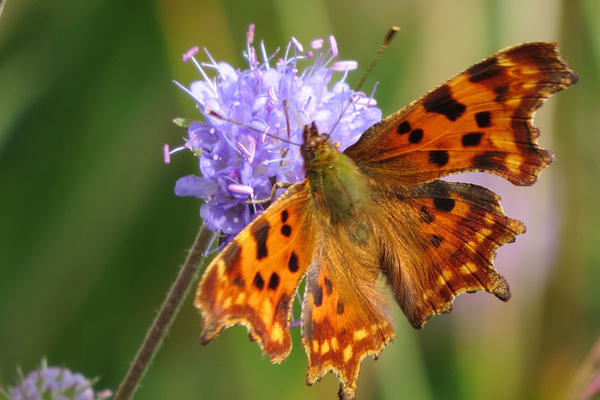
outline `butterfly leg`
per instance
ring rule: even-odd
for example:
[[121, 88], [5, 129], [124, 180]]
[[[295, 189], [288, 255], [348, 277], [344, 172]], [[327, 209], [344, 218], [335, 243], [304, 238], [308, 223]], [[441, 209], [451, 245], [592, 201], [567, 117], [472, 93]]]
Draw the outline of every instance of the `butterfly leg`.
[[247, 204], [261, 204], [268, 203], [274, 200], [275, 198], [276, 192], [277, 190], [282, 188], [286, 188], [286, 189], [292, 185], [291, 183], [279, 182], [278, 182], [273, 185], [270, 196], [266, 198], [254, 200], [249, 200], [251, 199], [246, 200]]

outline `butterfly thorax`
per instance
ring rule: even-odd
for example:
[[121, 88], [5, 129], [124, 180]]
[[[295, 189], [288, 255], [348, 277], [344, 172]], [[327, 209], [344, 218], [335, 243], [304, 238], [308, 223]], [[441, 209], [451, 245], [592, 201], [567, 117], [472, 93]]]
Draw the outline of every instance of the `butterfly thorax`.
[[304, 142], [301, 148], [301, 153], [304, 159], [304, 169], [312, 197], [315, 201], [316, 212], [321, 212], [334, 226], [340, 223], [346, 224], [360, 214], [364, 214], [365, 209], [371, 204], [369, 194], [369, 184], [367, 180], [349, 157], [338, 151], [339, 143], [334, 143], [329, 135], [319, 133], [314, 123], [304, 127]]

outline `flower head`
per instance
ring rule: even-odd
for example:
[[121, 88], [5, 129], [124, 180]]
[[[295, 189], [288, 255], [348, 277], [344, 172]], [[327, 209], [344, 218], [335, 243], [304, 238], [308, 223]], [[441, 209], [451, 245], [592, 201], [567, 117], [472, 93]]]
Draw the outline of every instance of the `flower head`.
[[[269, 56], [263, 41], [260, 45], [261, 62], [253, 45], [255, 27], [251, 24], [247, 37], [247, 47], [244, 55], [248, 63], [248, 70], [235, 70], [230, 64], [214, 61], [206, 50], [210, 62], [201, 64], [194, 57], [199, 48], [193, 48], [184, 55], [183, 60], [193, 62], [204, 79], [191, 83], [189, 88], [176, 83], [191, 96], [204, 116], [204, 122], [187, 123], [188, 135], [185, 145], [172, 151], [165, 145], [165, 161], [169, 162], [170, 154], [184, 148], [190, 149], [198, 158], [201, 176], [187, 176], [178, 180], [174, 191], [180, 196], [194, 196], [206, 200], [199, 212], [209, 229], [232, 235], [242, 230], [266, 205], [247, 204], [247, 200], [267, 199], [275, 182], [296, 183], [304, 178], [303, 162], [299, 149], [302, 139], [302, 126], [314, 121], [321, 132], [329, 132], [342, 150], [356, 141], [362, 132], [381, 118], [381, 113], [372, 97], [353, 92], [345, 81], [348, 71], [358, 68], [355, 61], [333, 61], [339, 51], [333, 35], [329, 39], [329, 49], [325, 51], [323, 39], [311, 41], [311, 50], [306, 51], [300, 42], [292, 36], [282, 56], [278, 50]], [[212, 80], [206, 71], [212, 71], [215, 76]]]
[[82, 374], [74, 373], [65, 368], [55, 367], [48, 367], [43, 360], [40, 368], [28, 374], [27, 377], [22, 377], [19, 385], [12, 388], [6, 398], [13, 400], [40, 400], [44, 399], [55, 400], [97, 400], [106, 399], [113, 394], [109, 391], [105, 391], [95, 394], [91, 386], [95, 382], [87, 380]]

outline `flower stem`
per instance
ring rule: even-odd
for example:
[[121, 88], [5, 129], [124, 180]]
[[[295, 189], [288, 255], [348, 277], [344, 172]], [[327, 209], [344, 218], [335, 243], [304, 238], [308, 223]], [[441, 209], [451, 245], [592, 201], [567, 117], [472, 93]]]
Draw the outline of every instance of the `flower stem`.
[[162, 342], [189, 290], [196, 274], [198, 266], [203, 259], [203, 254], [208, 248], [213, 233], [202, 224], [192, 247], [189, 252], [186, 260], [170, 290], [160, 310], [148, 332], [138, 352], [125, 377], [121, 383], [113, 400], [128, 400], [132, 397]]

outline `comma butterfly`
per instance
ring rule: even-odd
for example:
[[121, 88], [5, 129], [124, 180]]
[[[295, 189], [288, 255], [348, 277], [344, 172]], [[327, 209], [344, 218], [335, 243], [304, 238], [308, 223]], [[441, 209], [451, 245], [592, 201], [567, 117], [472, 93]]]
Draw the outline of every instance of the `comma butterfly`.
[[482, 171], [498, 175], [517, 185], [531, 185], [553, 159], [551, 152], [537, 146], [538, 131], [532, 124], [533, 114], [550, 95], [577, 82], [579, 78], [561, 59], [555, 43], [541, 42], [523, 44], [500, 51], [366, 130], [355, 144], [340, 153], [328, 135], [319, 133], [314, 123], [304, 127], [304, 142], [301, 148], [307, 178], [291, 187], [248, 226], [210, 263], [201, 280], [194, 300], [205, 321], [201, 341], [206, 344], [231, 325], [242, 324], [248, 327], [250, 336], [275, 363], [284, 362], [291, 350], [290, 325], [291, 307], [302, 278], [306, 278], [301, 321], [302, 343], [308, 357], [307, 384], [312, 384], [329, 372], [335, 372], [341, 383], [339, 397], [354, 400], [360, 363], [367, 354], [376, 357], [394, 337], [379, 278], [382, 274], [412, 326], [420, 329], [432, 315], [451, 312], [453, 299], [462, 292], [486, 291], [505, 301], [511, 297], [508, 284], [492, 265], [497, 248], [525, 232], [524, 224], [505, 215], [495, 192], [473, 184], [440, 181], [439, 177], [467, 171]]

